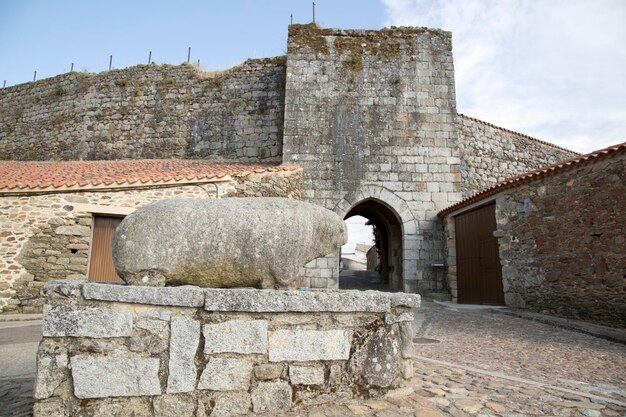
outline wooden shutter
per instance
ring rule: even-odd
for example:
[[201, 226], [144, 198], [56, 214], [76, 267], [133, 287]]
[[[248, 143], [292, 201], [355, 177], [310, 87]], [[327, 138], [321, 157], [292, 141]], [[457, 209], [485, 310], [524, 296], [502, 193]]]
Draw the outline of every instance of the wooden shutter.
[[98, 282], [123, 282], [116, 273], [112, 258], [112, 238], [116, 228], [120, 224], [123, 219], [122, 217], [113, 217], [96, 215], [94, 219], [94, 224], [93, 235], [91, 245], [91, 254], [89, 266], [89, 281]]

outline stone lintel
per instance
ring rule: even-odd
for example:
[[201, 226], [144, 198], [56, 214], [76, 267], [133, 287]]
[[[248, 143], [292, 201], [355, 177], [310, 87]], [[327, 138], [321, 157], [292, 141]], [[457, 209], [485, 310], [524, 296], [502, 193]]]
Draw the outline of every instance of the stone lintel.
[[85, 283], [82, 288], [83, 296], [86, 299], [118, 302], [139, 303], [143, 304], [176, 306], [193, 307], [201, 307], [204, 303], [204, 292], [201, 288], [194, 286], [166, 287], [158, 287], [138, 286], [111, 284]]

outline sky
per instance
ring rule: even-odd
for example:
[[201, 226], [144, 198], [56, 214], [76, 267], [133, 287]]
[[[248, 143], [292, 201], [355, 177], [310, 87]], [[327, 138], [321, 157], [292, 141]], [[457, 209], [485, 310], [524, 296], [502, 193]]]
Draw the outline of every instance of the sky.
[[342, 246], [342, 253], [354, 253], [355, 248], [357, 243], [364, 243], [370, 245], [374, 245], [373, 230], [371, 226], [365, 226], [365, 224], [368, 220], [361, 216], [354, 216], [345, 220], [348, 232], [348, 243]]

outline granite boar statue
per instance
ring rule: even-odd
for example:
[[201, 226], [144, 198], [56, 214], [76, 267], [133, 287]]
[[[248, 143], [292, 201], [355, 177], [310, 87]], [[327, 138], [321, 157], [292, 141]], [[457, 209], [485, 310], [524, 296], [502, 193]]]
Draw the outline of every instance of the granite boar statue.
[[224, 199], [175, 199], [158, 201], [139, 209], [125, 218], [118, 227], [113, 238], [113, 258], [117, 273], [127, 284], [149, 286], [180, 285], [196, 285], [202, 287], [296, 288], [299, 269], [313, 259], [333, 252], [347, 241], [347, 231], [341, 218], [331, 211], [309, 203], [283, 198], [228, 198]]

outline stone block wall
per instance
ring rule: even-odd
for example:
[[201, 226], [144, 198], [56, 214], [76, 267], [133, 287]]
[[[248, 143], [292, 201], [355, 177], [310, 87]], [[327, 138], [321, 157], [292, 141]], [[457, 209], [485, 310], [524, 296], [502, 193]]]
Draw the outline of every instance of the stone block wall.
[[461, 185], [463, 197], [467, 197], [481, 190], [506, 179], [541, 167], [548, 166], [563, 160], [577, 156], [577, 153], [530, 137], [522, 134], [498, 127], [482, 121], [462, 115], [458, 115], [456, 125], [458, 129], [459, 139], [458, 144], [460, 151], [462, 180]]
[[626, 157], [623, 150], [608, 159], [600, 160], [592, 164], [584, 164], [507, 191], [496, 199], [497, 232], [506, 305], [619, 327], [626, 327], [626, 226], [625, 222], [626, 204]]
[[243, 289], [202, 289], [190, 286], [158, 288], [61, 281], [47, 284], [42, 337], [38, 353], [34, 416], [115, 415], [194, 417], [248, 415], [252, 412], [270, 415], [303, 404], [380, 395], [412, 376], [412, 308], [419, 306], [419, 295], [350, 291], [286, 291]]
[[[283, 160], [303, 165], [304, 175], [302, 196], [304, 200], [318, 204], [344, 217], [353, 205], [367, 199], [375, 199], [395, 211], [403, 230], [403, 267], [404, 289], [411, 292], [427, 287], [432, 278], [428, 264], [441, 260], [444, 233], [435, 213], [461, 198], [460, 161], [454, 120], [456, 115], [453, 65], [450, 32], [420, 28], [402, 28], [377, 31], [354, 31], [317, 28], [313, 25], [291, 25], [289, 31]], [[339, 262], [338, 254], [311, 263], [309, 273], [313, 286], [335, 286]]]
[[68, 73], [48, 79], [7, 88], [0, 91], [0, 160], [86, 160], [194, 158], [244, 160], [280, 160], [282, 145], [285, 62], [284, 57], [248, 61], [227, 71], [215, 73], [200, 71], [189, 65], [144, 65], [94, 74], [84, 73]]
[[452, 216], [448, 216], [442, 219], [444, 226], [446, 240], [445, 241], [445, 268], [443, 272], [444, 278], [444, 285], [450, 293], [453, 302], [458, 302], [458, 289], [457, 272], [456, 249], [456, 232], [455, 221]]
[[120, 215], [126, 215], [137, 208], [154, 201], [171, 198], [216, 198], [216, 190], [220, 197], [256, 196], [300, 198], [301, 170], [289, 171], [265, 172], [233, 177], [220, 182], [168, 187], [158, 187], [101, 191], [84, 191], [14, 195], [0, 195], [0, 311], [30, 313], [41, 311], [43, 301], [41, 290], [45, 282], [56, 279], [75, 278], [86, 278], [88, 271], [89, 253], [94, 213]]

